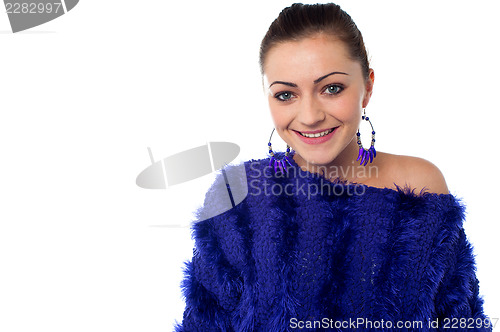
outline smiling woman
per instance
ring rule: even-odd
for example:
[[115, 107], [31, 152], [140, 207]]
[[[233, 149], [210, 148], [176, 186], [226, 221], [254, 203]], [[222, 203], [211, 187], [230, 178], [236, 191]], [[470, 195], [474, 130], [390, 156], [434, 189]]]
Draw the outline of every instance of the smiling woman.
[[[177, 326], [177, 331], [287, 331], [302, 327], [340, 329], [348, 329], [344, 322], [357, 321], [355, 328], [362, 330], [397, 329], [413, 324], [412, 329], [421, 331], [450, 328], [459, 321], [461, 330], [492, 330], [489, 320], [483, 312], [483, 301], [480, 295], [472, 247], [468, 241], [463, 228], [465, 206], [449, 192], [443, 176], [436, 166], [421, 158], [396, 155], [375, 150], [375, 131], [372, 126], [370, 149], [362, 146], [359, 129], [362, 121], [371, 122], [366, 110], [373, 92], [375, 74], [368, 61], [362, 35], [348, 14], [335, 4], [293, 5], [283, 10], [270, 27], [261, 44], [260, 61], [264, 88], [276, 132], [288, 144], [287, 153], [275, 153], [269, 141], [270, 158], [244, 162], [246, 173], [240, 184], [248, 185], [248, 196], [232, 209], [218, 215], [214, 213], [227, 197], [226, 174], [234, 172], [235, 166], [228, 166], [206, 195], [204, 207], [197, 212], [200, 220], [193, 225], [196, 246], [192, 261], [187, 263], [183, 285], [186, 307], [182, 323]], [[366, 167], [373, 167], [377, 172], [366, 172]], [[216, 217], [201, 218], [208, 213]]]
[[[367, 80], [363, 75], [361, 66], [358, 61], [351, 60], [345, 43], [324, 33], [318, 34], [295, 41], [291, 41], [277, 45], [268, 52], [263, 65], [265, 86], [270, 86], [267, 93], [272, 117], [279, 135], [295, 150], [298, 164], [311, 168], [315, 165], [326, 165], [335, 160], [337, 166], [343, 167], [350, 166], [353, 157], [357, 157], [357, 144], [354, 138], [360, 123], [362, 109], [367, 106], [372, 92], [374, 79], [373, 70], [370, 69]], [[311, 134], [318, 137], [306, 137]], [[338, 156], [343, 151], [345, 156]], [[327, 133], [326, 136], [316, 134]]]

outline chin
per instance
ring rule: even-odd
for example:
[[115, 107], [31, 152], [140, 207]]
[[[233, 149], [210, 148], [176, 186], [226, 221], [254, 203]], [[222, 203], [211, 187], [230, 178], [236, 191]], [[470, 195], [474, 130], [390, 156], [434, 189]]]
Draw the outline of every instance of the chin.
[[336, 156], [332, 155], [328, 155], [324, 153], [318, 152], [320, 153], [307, 153], [301, 154], [301, 153], [297, 151], [297, 152], [306, 163], [310, 165], [319, 166], [325, 166], [329, 164], [334, 160]]

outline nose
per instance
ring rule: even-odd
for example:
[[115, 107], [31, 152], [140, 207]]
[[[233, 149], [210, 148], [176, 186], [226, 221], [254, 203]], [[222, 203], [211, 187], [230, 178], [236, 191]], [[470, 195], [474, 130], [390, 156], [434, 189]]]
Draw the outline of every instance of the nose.
[[326, 117], [326, 115], [322, 108], [321, 103], [313, 96], [304, 96], [301, 101], [299, 112], [297, 118], [304, 126], [313, 127], [318, 123], [322, 122]]

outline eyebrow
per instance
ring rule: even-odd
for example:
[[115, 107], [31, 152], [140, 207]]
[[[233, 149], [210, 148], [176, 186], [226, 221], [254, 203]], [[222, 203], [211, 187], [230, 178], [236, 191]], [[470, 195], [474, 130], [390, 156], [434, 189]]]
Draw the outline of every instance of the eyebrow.
[[[335, 71], [320, 77], [312, 82], [315, 84], [316, 84], [323, 80], [324, 79], [332, 75], [339, 74], [344, 75], [348, 75], [348, 74], [343, 72], [339, 72]], [[275, 81], [269, 85], [269, 89], [272, 85], [277, 84], [281, 84], [293, 87], [297, 87], [297, 84], [289, 82], [279, 81]]]

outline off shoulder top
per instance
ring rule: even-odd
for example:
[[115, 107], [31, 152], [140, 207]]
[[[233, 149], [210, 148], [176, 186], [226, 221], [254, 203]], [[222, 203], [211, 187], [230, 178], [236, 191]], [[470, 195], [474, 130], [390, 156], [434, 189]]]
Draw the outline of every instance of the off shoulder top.
[[276, 173], [269, 165], [269, 159], [251, 160], [224, 168], [206, 195], [204, 205], [198, 210], [192, 227], [195, 244], [192, 260], [186, 263], [182, 288], [186, 303], [182, 322], [175, 324], [175, 331], [381, 331], [466, 331], [470, 330], [491, 331], [490, 323], [483, 311], [483, 300], [479, 294], [479, 283], [476, 277], [473, 250], [463, 229], [465, 206], [463, 202], [451, 194], [438, 194], [398, 187], [394, 190], [344, 182], [338, 180], [330, 181], [319, 175], [302, 170], [291, 158], [292, 164], [285, 173]]

